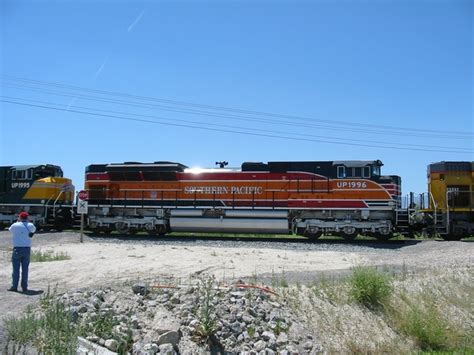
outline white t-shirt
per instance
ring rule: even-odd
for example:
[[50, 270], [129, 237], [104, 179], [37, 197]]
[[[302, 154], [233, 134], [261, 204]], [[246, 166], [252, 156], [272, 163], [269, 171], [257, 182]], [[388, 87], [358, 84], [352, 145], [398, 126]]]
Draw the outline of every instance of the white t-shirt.
[[25, 222], [16, 222], [9, 227], [9, 230], [12, 234], [12, 241], [13, 247], [31, 247], [31, 238], [29, 237], [29, 233], [33, 233], [37, 230], [33, 223]]

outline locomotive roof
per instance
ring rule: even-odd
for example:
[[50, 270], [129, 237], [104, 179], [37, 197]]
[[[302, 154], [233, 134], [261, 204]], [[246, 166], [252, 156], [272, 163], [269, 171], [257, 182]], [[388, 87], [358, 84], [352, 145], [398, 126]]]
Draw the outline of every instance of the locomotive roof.
[[123, 171], [124, 168], [130, 171], [142, 171], [144, 168], [148, 171], [175, 172], [181, 172], [188, 167], [182, 164], [174, 162], [163, 161], [163, 162], [146, 163], [134, 162], [115, 163], [105, 164], [93, 164], [86, 167], [86, 172], [95, 172], [112, 171], [118, 172]]
[[439, 162], [432, 163], [428, 166], [428, 170], [432, 172], [449, 171], [474, 171], [474, 162], [470, 161], [443, 161]]
[[[317, 164], [344, 165], [353, 167], [360, 166], [373, 165], [377, 165], [381, 166], [384, 164], [379, 160], [342, 160], [338, 161], [271, 161], [267, 164], [290, 164], [288, 163], [295, 164]], [[260, 162], [245, 162], [242, 164], [264, 164], [266, 163]]]
[[15, 169], [20, 170], [25, 170], [40, 167], [42, 166], [52, 168], [60, 168], [59, 166], [51, 164], [38, 164], [34, 165], [23, 165], [5, 166], [1, 166], [1, 168]]
[[383, 166], [383, 163], [379, 160], [372, 160], [368, 161], [362, 160], [348, 160], [344, 161], [333, 161], [333, 165], [344, 165], [350, 167], [363, 167], [368, 165], [372, 165]]

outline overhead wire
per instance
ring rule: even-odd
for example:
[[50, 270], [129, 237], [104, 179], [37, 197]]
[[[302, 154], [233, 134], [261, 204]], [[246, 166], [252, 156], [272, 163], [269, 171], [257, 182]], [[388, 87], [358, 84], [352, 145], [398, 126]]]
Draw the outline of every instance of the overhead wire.
[[291, 115], [280, 114], [265, 112], [233, 108], [221, 106], [216, 106], [192, 103], [191, 102], [170, 100], [145, 96], [135, 95], [111, 91], [86, 88], [75, 86], [26, 78], [3, 74], [0, 76], [7, 80], [59, 88], [86, 92], [112, 96], [124, 97], [148, 101], [162, 102], [177, 105], [203, 108], [215, 110], [250, 114], [260, 116], [291, 119], [310, 122], [322, 122], [326, 123], [353, 127], [355, 126], [371, 128], [377, 128], [387, 134], [389, 130], [396, 131], [400, 131], [399, 134], [407, 135], [406, 131], [426, 133], [441, 134], [445, 137], [454, 136], [468, 138], [474, 136], [474, 132], [466, 132], [428, 129], [421, 129], [405, 127], [399, 127], [368, 123], [357, 123], [334, 120], [327, 120]]
[[[230, 129], [205, 127], [189, 124], [183, 124], [164, 122], [159, 122], [155, 120], [128, 117], [102, 113], [96, 113], [72, 109], [69, 109], [68, 112], [86, 115], [131, 121], [140, 122], [163, 125], [213, 131], [245, 135], [264, 137], [298, 141], [316, 142], [352, 146], [357, 146], [377, 148], [397, 150], [412, 151], [463, 153], [471, 153], [467, 151], [433, 149], [419, 148], [414, 147], [412, 148], [401, 146], [377, 145], [371, 144], [344, 142], [338, 142], [321, 139], [314, 139], [281, 135], [241, 131]], [[59, 108], [51, 106], [45, 105], [30, 104], [25, 102], [15, 101], [1, 97], [0, 101], [11, 104], [44, 109], [65, 112], [64, 108]], [[94, 108], [89, 109], [94, 111]]]
[[[195, 121], [173, 118], [162, 117], [154, 115], [147, 115], [135, 113], [110, 110], [73, 105], [68, 105], [69, 108], [76, 108], [84, 110], [103, 112], [112, 114], [127, 115], [150, 118], [161, 120], [194, 124], [198, 124], [233, 129], [242, 129], [277, 134], [285, 134], [303, 136], [307, 137], [340, 140], [346, 140], [346, 138], [323, 136], [297, 132], [297, 133], [255, 128], [248, 128], [237, 126], [205, 122], [201, 121]], [[405, 144], [405, 146], [421, 147], [434, 149], [439, 148], [469, 153], [471, 151], [467, 151], [463, 148], [443, 146], [437, 146], [417, 144]], [[64, 106], [61, 104], [37, 100], [6, 96], [0, 96], [2, 98], [10, 100], [33, 102], [34, 103], [47, 105]], [[371, 140], [371, 143], [388, 144], [397, 144], [392, 142], [384, 142]], [[352, 141], [366, 143], [366, 141], [356, 139], [352, 139]], [[64, 110], [68, 111], [69, 109]]]
[[61, 91], [57, 91], [17, 84], [4, 83], [3, 86], [11, 88], [50, 95], [60, 96], [74, 98], [81, 98], [87, 100], [105, 103], [110, 103], [128, 106], [160, 110], [164, 111], [182, 113], [210, 117], [215, 117], [241, 121], [254, 122], [295, 127], [314, 128], [344, 132], [348, 132], [382, 134], [409, 137], [437, 138], [470, 140], [471, 138], [467, 136], [453, 136], [441, 134], [429, 133], [425, 134], [412, 132], [383, 131], [375, 130], [351, 128], [314, 124], [296, 123], [274, 120], [237, 115], [222, 114], [195, 110], [183, 109], [171, 107], [125, 100], [113, 99], [75, 93]]

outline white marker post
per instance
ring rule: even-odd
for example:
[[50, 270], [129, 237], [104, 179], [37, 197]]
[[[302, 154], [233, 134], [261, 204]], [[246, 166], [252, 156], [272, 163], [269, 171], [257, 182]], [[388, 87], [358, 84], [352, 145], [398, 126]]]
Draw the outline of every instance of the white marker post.
[[78, 194], [78, 200], [77, 211], [81, 216], [80, 237], [80, 242], [83, 243], [84, 222], [84, 215], [88, 213], [88, 201], [87, 203], [88, 197], [88, 191], [84, 190], [81, 190]]

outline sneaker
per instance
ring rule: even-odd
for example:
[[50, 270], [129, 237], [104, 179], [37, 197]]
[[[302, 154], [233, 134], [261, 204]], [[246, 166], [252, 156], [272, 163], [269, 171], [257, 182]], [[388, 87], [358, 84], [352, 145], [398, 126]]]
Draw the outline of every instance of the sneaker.
[[26, 293], [30, 290], [29, 289], [25, 288], [22, 288], [22, 292]]
[[17, 288], [11, 287], [6, 291], [17, 292], [18, 292]]

